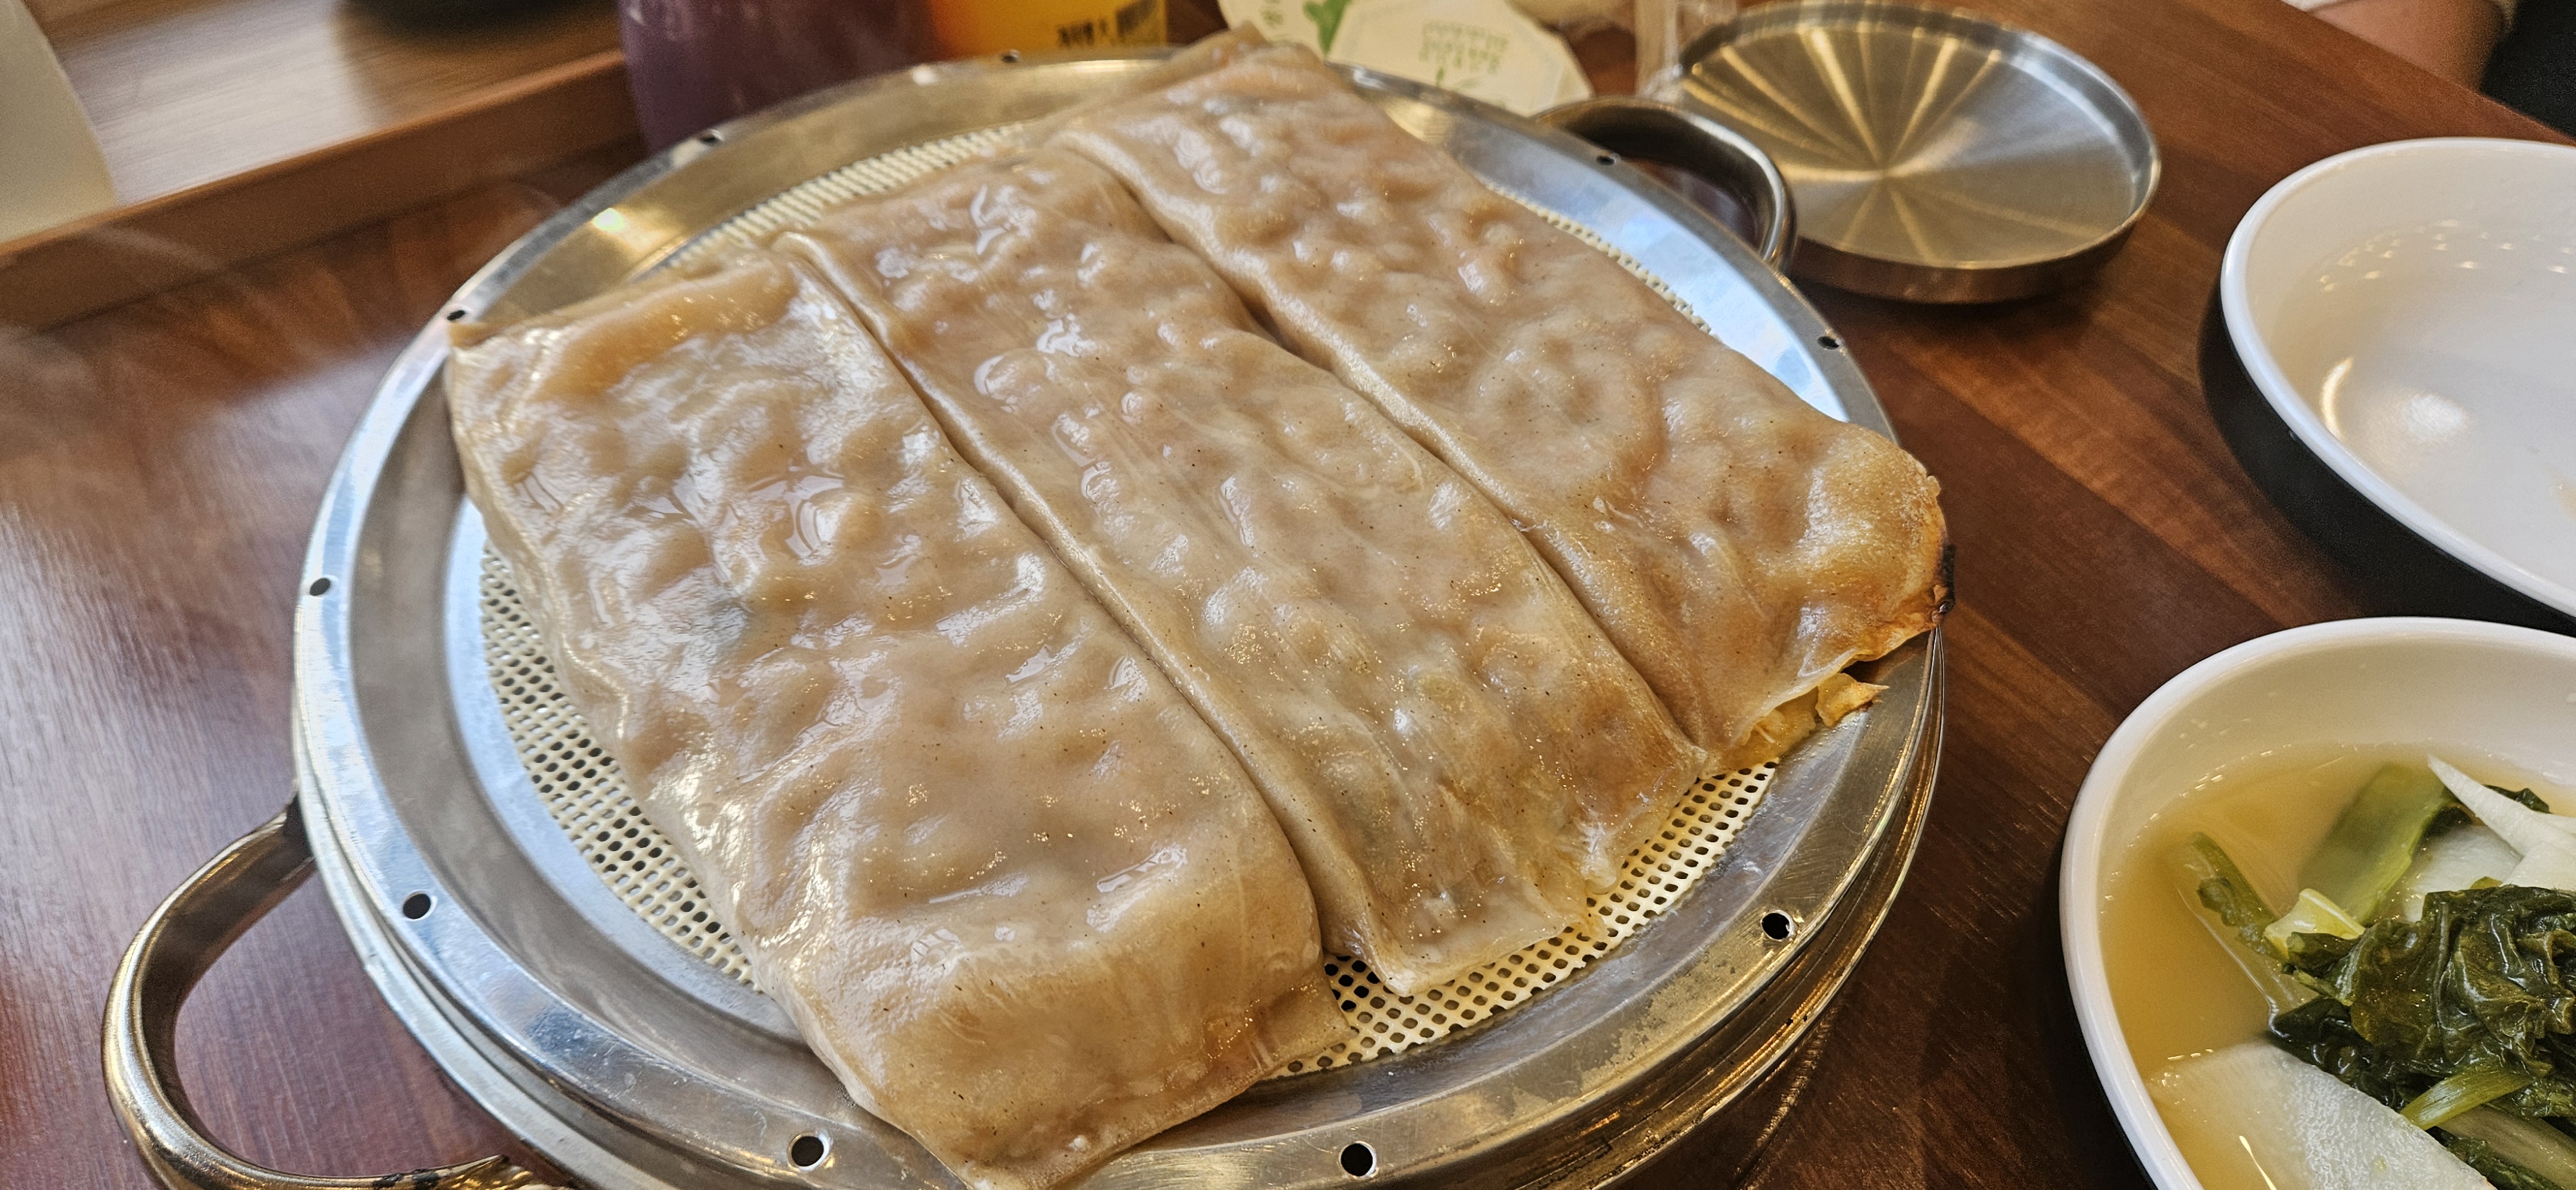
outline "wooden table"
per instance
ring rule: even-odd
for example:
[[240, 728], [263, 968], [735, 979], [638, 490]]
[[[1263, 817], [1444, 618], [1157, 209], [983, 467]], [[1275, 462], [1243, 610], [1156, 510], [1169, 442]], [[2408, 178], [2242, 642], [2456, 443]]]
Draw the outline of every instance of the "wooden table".
[[[2371, 612], [2369, 592], [2291, 528], [2241, 474], [2208, 421], [2195, 374], [2195, 336], [2229, 228], [2267, 185], [2316, 158], [2377, 140], [2451, 134], [2549, 137], [2541, 128], [2270, 0], [1975, 0], [1974, 6], [2059, 39], [2100, 64], [2141, 101], [2164, 149], [2166, 180], [2128, 246], [2097, 282], [2050, 299], [1980, 309], [1928, 309], [1817, 292], [1912, 448], [1940, 479], [1957, 544], [1960, 604], [1947, 629], [1953, 668], [1941, 786], [1909, 887], [1808, 1054], [1797, 1108], [1769, 1128], [1749, 1168], [1712, 1160], [1713, 1142], [1686, 1142], [1641, 1179], [1648, 1186], [2141, 1185], [2082, 1052], [2062, 974], [2053, 876], [2062, 822], [2091, 756], [2122, 716], [2167, 677], [2220, 648], [2289, 625]], [[154, 903], [219, 846], [271, 815], [288, 797], [289, 622], [299, 561], [321, 487], [379, 372], [467, 272], [616, 163], [595, 162], [464, 196], [38, 336], [0, 329], [0, 925], [0, 1186], [148, 1186], [106, 1103], [96, 1050], [103, 991], [117, 954]], [[214, 1133], [254, 1159], [311, 1173], [374, 1173], [522, 1149], [448, 1084], [377, 999], [318, 891], [307, 889], [250, 934], [201, 987], [182, 1024], [182, 1075]]]

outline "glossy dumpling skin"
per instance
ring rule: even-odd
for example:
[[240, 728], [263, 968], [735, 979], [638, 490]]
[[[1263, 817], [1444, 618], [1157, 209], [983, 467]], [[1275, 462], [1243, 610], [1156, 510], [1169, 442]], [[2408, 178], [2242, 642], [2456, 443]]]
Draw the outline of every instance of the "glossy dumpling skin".
[[712, 272], [649, 282], [515, 327], [453, 356], [447, 390], [470, 491], [545, 631], [553, 660], [593, 729], [625, 766], [650, 817], [680, 845], [767, 990], [862, 1106], [915, 1137], [969, 1185], [1057, 1186], [1344, 1033], [1322, 979], [1313, 906], [1293, 854], [1240, 765], [1141, 652], [962, 459], [848, 309], [783, 257], [749, 253]]
[[1612, 260], [1485, 186], [1449, 156], [1403, 131], [1302, 47], [1269, 47], [1173, 86], [1092, 109], [1065, 123], [1049, 142], [1090, 156], [1122, 179], [1173, 238], [1204, 255], [1298, 353], [1329, 368], [1472, 481], [1526, 529], [1696, 741], [1730, 765], [1769, 759], [1800, 733], [1775, 713], [1854, 661], [1879, 656], [1933, 624], [1946, 600], [1945, 531], [1933, 479], [1891, 442], [1812, 410], [1755, 365], [1710, 337]]
[[1116, 181], [1078, 156], [1045, 152], [1025, 160], [970, 166], [890, 199], [844, 206], [778, 246], [811, 258], [847, 293], [974, 462], [1146, 647], [1245, 760], [1305, 863], [1330, 945], [1366, 959], [1391, 986], [1410, 993], [1550, 936], [1583, 917], [1587, 890], [1609, 887], [1625, 855], [1668, 816], [1704, 760], [1572, 596], [1497, 510], [1360, 396], [1265, 337], [1220, 277], [1161, 233]]

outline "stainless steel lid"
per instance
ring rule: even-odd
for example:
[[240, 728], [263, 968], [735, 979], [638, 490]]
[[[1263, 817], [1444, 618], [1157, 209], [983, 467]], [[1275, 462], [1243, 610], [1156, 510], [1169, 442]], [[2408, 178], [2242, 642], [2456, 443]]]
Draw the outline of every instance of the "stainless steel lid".
[[1799, 241], [1790, 270], [1801, 278], [1864, 293], [1916, 301], [1979, 302], [2032, 295], [2081, 281], [2117, 251], [2155, 190], [2161, 163], [2152, 137], [2134, 101], [2101, 70], [2056, 42], [1963, 13], [1879, 0], [1826, 0], [1760, 6], [1706, 31], [1685, 48], [1680, 71], [1654, 86], [1658, 97], [1709, 115], [1742, 132], [1773, 157], [1795, 198]]

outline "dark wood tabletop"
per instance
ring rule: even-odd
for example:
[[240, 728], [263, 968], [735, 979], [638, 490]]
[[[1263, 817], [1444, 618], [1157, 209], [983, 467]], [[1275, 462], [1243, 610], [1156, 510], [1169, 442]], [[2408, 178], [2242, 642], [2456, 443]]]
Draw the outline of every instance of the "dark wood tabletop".
[[[2127, 247], [2094, 282], [2053, 297], [1982, 308], [1931, 308], [1812, 292], [1872, 380], [1903, 440], [1939, 478], [1958, 551], [1959, 606], [1946, 627], [1952, 670], [1938, 795], [1910, 879], [1885, 928], [1799, 1061], [1795, 1107], [1776, 1119], [1738, 1119], [1674, 1149], [1639, 1184], [1789, 1187], [2142, 1185], [2083, 1054], [2061, 968], [2054, 874], [2063, 822], [2092, 755], [2123, 715], [2166, 679], [2211, 652], [2285, 626], [2372, 613], [2372, 592], [2299, 535], [2246, 479], [2211, 425], [2195, 372], [2196, 334], [2230, 227], [2266, 187], [2311, 160], [2367, 143], [2427, 135], [2555, 136], [2273, 0], [1971, 0], [1971, 6], [2062, 41], [2113, 75], [2142, 104], [2165, 154], [2164, 184]], [[476, 265], [618, 163], [607, 159], [495, 186], [38, 335], [0, 327], [0, 970], [0, 1186], [149, 1186], [105, 1099], [98, 1052], [103, 993], [118, 953], [153, 906], [216, 849], [277, 811], [289, 796], [289, 622], [306, 534], [338, 450], [393, 355]], [[378, 999], [318, 890], [307, 888], [249, 934], [202, 985], [181, 1022], [181, 1075], [214, 1135], [255, 1160], [308, 1173], [378, 1173], [524, 1149], [449, 1084]], [[1748, 1163], [1712, 1138], [1756, 1139]]]

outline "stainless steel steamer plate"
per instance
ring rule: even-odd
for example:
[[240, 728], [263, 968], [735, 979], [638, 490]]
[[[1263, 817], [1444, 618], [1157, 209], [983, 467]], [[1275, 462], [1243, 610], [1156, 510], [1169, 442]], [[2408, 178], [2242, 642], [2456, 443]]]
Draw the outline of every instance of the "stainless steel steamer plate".
[[[949, 1184], [946, 1173], [906, 1138], [858, 1110], [793, 1035], [778, 1007], [671, 941], [609, 894], [533, 796], [482, 669], [481, 527], [464, 498], [438, 382], [446, 327], [434, 322], [395, 363], [323, 502], [297, 619], [297, 728], [306, 826], [336, 909], [385, 998], [451, 1074], [497, 1117], [582, 1181], [599, 1186]], [[1092, 1186], [1325, 1185], [1346, 1182], [1344, 1151], [1362, 1145], [1376, 1175], [1460, 1185], [1596, 1184], [1617, 1176], [1741, 1091], [1787, 1052], [1857, 958], [1909, 860], [1936, 759], [1942, 693], [1936, 637], [1912, 644], [1881, 664], [1882, 701], [1784, 761], [1759, 809], [1695, 890], [1619, 949], [1489, 1026], [1393, 1058], [1274, 1081], [1119, 1158]], [[591, 295], [653, 265], [743, 210], [847, 163], [1052, 111], [1151, 66], [1138, 57], [946, 64], [867, 81], [726, 126], [630, 170], [531, 232], [461, 289], [446, 317], [509, 321]], [[1495, 184], [1569, 220], [1638, 262], [1719, 334], [1825, 411], [1886, 433], [1884, 415], [1819, 318], [1741, 245], [1690, 206], [1573, 138], [1428, 88], [1361, 73], [1355, 81], [1391, 115]]]

